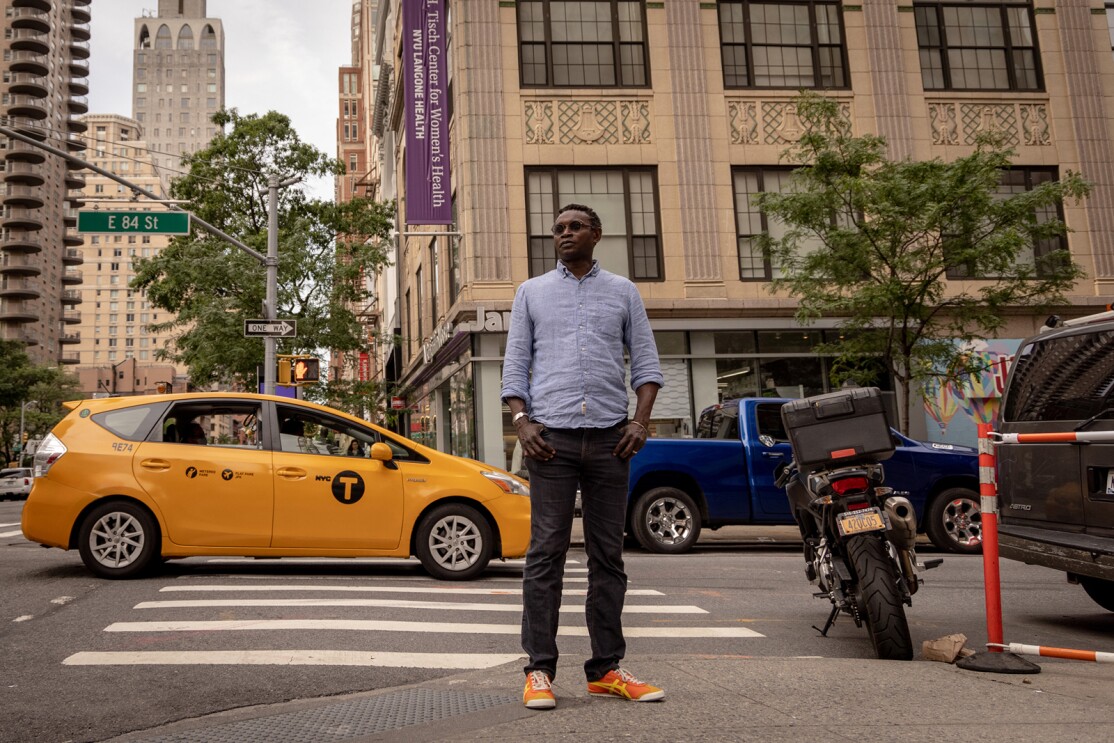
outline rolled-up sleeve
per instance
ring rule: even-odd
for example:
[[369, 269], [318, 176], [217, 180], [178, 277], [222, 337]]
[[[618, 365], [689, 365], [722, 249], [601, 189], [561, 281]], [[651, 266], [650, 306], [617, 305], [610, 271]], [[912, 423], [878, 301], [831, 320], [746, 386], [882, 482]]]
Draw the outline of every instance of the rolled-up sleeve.
[[653, 334], [642, 299], [635, 286], [631, 284], [628, 293], [628, 323], [626, 343], [630, 354], [631, 388], [636, 390], [645, 383], [656, 383], [659, 387], [664, 387], [664, 380]]
[[512, 307], [511, 318], [503, 364], [501, 397], [504, 402], [509, 398], [519, 398], [525, 401], [529, 410], [531, 404], [529, 386], [529, 374], [532, 363], [534, 327], [530, 315], [527, 295], [524, 284], [517, 290]]

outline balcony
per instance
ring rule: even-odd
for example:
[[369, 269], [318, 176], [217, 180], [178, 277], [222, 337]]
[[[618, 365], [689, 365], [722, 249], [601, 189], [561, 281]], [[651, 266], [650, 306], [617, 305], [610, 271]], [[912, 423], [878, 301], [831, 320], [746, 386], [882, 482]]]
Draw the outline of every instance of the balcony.
[[89, 92], [89, 82], [87, 77], [72, 77], [68, 82], [69, 89], [72, 94], [83, 95], [87, 95]]
[[49, 93], [45, 76], [28, 72], [12, 73], [9, 91], [13, 94], [32, 96], [38, 98], [45, 98]]
[[3, 204], [10, 206], [32, 208], [36, 209], [41, 208], [44, 204], [41, 189], [27, 186], [11, 184], [6, 184], [6, 194], [3, 195]]
[[83, 40], [76, 38], [72, 38], [69, 45], [70, 54], [74, 60], [87, 60], [90, 55], [90, 44], [88, 40]]
[[[30, 51], [13, 51], [10, 69], [14, 72], [27, 72], [46, 76], [49, 72], [49, 68], [47, 59], [45, 55], [41, 53]], [[85, 73], [88, 76], [88, 67]]]
[[65, 246], [72, 247], [84, 245], [84, 239], [82, 234], [77, 231], [76, 227], [66, 227], [63, 236], [63, 243]]
[[84, 188], [86, 181], [85, 177], [82, 173], [73, 171], [67, 171], [64, 177], [64, 181], [66, 186], [71, 189]]
[[84, 191], [80, 189], [75, 189], [67, 192], [66, 203], [72, 209], [79, 209], [85, 205], [85, 200]]
[[86, 132], [88, 128], [88, 124], [80, 119], [67, 119], [66, 125], [69, 132], [78, 134]]
[[0, 235], [0, 249], [8, 253], [20, 253], [24, 254], [37, 253], [42, 252], [42, 242], [36, 235], [22, 232], [18, 233], [11, 233], [5, 232]]
[[88, 41], [91, 37], [90, 25], [88, 21], [78, 21], [76, 17], [70, 27], [73, 38], [79, 40]]
[[42, 32], [26, 29], [14, 31], [11, 37], [10, 48], [14, 51], [31, 51], [46, 55], [49, 51], [49, 39]]
[[91, 15], [89, 9], [83, 7], [78, 3], [74, 3], [71, 9], [71, 13], [74, 20], [78, 22], [87, 23], [91, 22]]
[[9, 278], [5, 277], [0, 283], [0, 297], [12, 299], [36, 299], [42, 296], [38, 280], [33, 280], [18, 278]]
[[47, 118], [47, 102], [41, 98], [24, 95], [13, 95], [8, 110], [8, 114], [13, 117], [20, 117], [38, 121]]
[[65, 142], [66, 149], [73, 153], [78, 153], [83, 152], [88, 148], [83, 140], [73, 137], [68, 137]]
[[23, 162], [8, 159], [6, 163], [4, 171], [5, 181], [9, 184], [18, 183], [33, 186], [41, 186], [46, 181], [39, 164]]
[[87, 113], [89, 109], [87, 97], [82, 95], [71, 95], [68, 99], [67, 103], [70, 113], [76, 115]]
[[27, 323], [36, 322], [40, 319], [37, 311], [33, 306], [21, 301], [2, 301], [0, 304], [0, 321], [11, 323]]
[[9, 147], [6, 153], [6, 160], [40, 164], [45, 161], [45, 152], [21, 140], [11, 139], [9, 142]]
[[84, 260], [82, 251], [74, 248], [68, 248], [63, 251], [62, 262], [64, 266], [69, 266], [82, 265]]
[[64, 365], [76, 365], [80, 363], [80, 355], [61, 355], [59, 358], [59, 362]]
[[42, 33], [48, 33], [50, 29], [50, 23], [49, 18], [43, 10], [35, 8], [14, 8], [11, 17], [11, 27], [15, 29], [30, 29]]
[[[51, 9], [51, 0], [11, 0], [11, 6], [14, 8], [35, 8], [46, 12]], [[82, 4], [89, 4], [87, 2]]]
[[0, 214], [0, 227], [12, 231], [38, 231], [43, 229], [43, 223], [38, 209], [33, 210], [21, 207], [6, 207]]
[[62, 318], [62, 322], [67, 325], [81, 324], [81, 312], [64, 312]]
[[89, 6], [92, 0], [72, 0], [74, 6]]
[[90, 72], [89, 64], [84, 58], [80, 58], [76, 56], [70, 61], [69, 67], [70, 77], [88, 77]]
[[63, 273], [61, 281], [63, 285], [79, 285], [83, 283], [83, 275], [81, 270], [75, 269], [66, 269]]
[[37, 261], [30, 260], [25, 256], [21, 256], [17, 254], [9, 254], [5, 253], [0, 261], [0, 274], [15, 276], [37, 276], [41, 275], [41, 268]]
[[63, 334], [59, 339], [60, 344], [78, 344], [81, 340], [81, 336], [77, 332], [72, 334]]
[[[31, 138], [42, 143], [50, 132], [44, 126], [21, 120], [9, 120], [8, 126], [27, 137]], [[41, 154], [42, 150], [35, 148], [35, 151]], [[36, 159], [35, 162], [42, 162], [42, 159]]]
[[62, 290], [60, 298], [63, 304], [74, 305], [81, 304], [83, 300], [79, 290], [68, 289], [70, 290]]

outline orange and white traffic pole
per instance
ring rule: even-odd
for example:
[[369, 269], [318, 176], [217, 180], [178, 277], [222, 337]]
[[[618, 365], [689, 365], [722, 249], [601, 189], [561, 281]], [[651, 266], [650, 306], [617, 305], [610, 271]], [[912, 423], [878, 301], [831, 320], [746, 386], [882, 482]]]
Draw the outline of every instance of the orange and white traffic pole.
[[[999, 652], [1003, 649], [1013, 653], [1024, 655], [1030, 655], [1096, 662], [1114, 662], [1114, 653], [1107, 652], [1060, 648], [1013, 643], [996, 645]], [[992, 648], [995, 644], [988, 643]]]
[[980, 482], [980, 498], [982, 533], [982, 550], [984, 575], [988, 646], [992, 652], [1001, 652], [1003, 636], [998, 537], [998, 503], [996, 483], [996, 459], [991, 438], [991, 424], [980, 423], [977, 427], [978, 435], [978, 451]]
[[991, 432], [988, 434], [1002, 444], [1035, 443], [1085, 443], [1108, 442], [1114, 441], [1114, 431], [1105, 431], [1085, 432], [1027, 433], [1006, 434]]

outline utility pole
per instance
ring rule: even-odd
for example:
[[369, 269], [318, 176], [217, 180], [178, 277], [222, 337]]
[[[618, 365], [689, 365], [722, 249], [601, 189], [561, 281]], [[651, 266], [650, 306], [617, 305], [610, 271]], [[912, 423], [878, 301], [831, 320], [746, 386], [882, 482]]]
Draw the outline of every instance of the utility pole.
[[[278, 232], [278, 189], [300, 182], [298, 177], [282, 180], [276, 175], [269, 175], [268, 180], [268, 251], [264, 263], [266, 270], [266, 292], [264, 312], [266, 321], [277, 321]], [[276, 337], [268, 335], [264, 339], [265, 350], [264, 371], [264, 394], [274, 395], [276, 391], [275, 383], [276, 367]]]

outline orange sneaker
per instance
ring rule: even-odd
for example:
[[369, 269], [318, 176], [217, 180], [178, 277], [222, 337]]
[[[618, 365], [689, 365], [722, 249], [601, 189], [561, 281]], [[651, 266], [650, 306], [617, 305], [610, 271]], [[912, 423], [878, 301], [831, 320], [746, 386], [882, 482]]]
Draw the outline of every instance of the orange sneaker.
[[537, 670], [527, 674], [523, 697], [523, 704], [530, 709], [553, 709], [557, 705], [549, 677], [544, 671]]
[[588, 682], [588, 690], [591, 696], [617, 697], [640, 702], [655, 701], [663, 699], [665, 695], [664, 690], [639, 681], [628, 672], [622, 669], [615, 669], [610, 671], [602, 678], [594, 682]]

